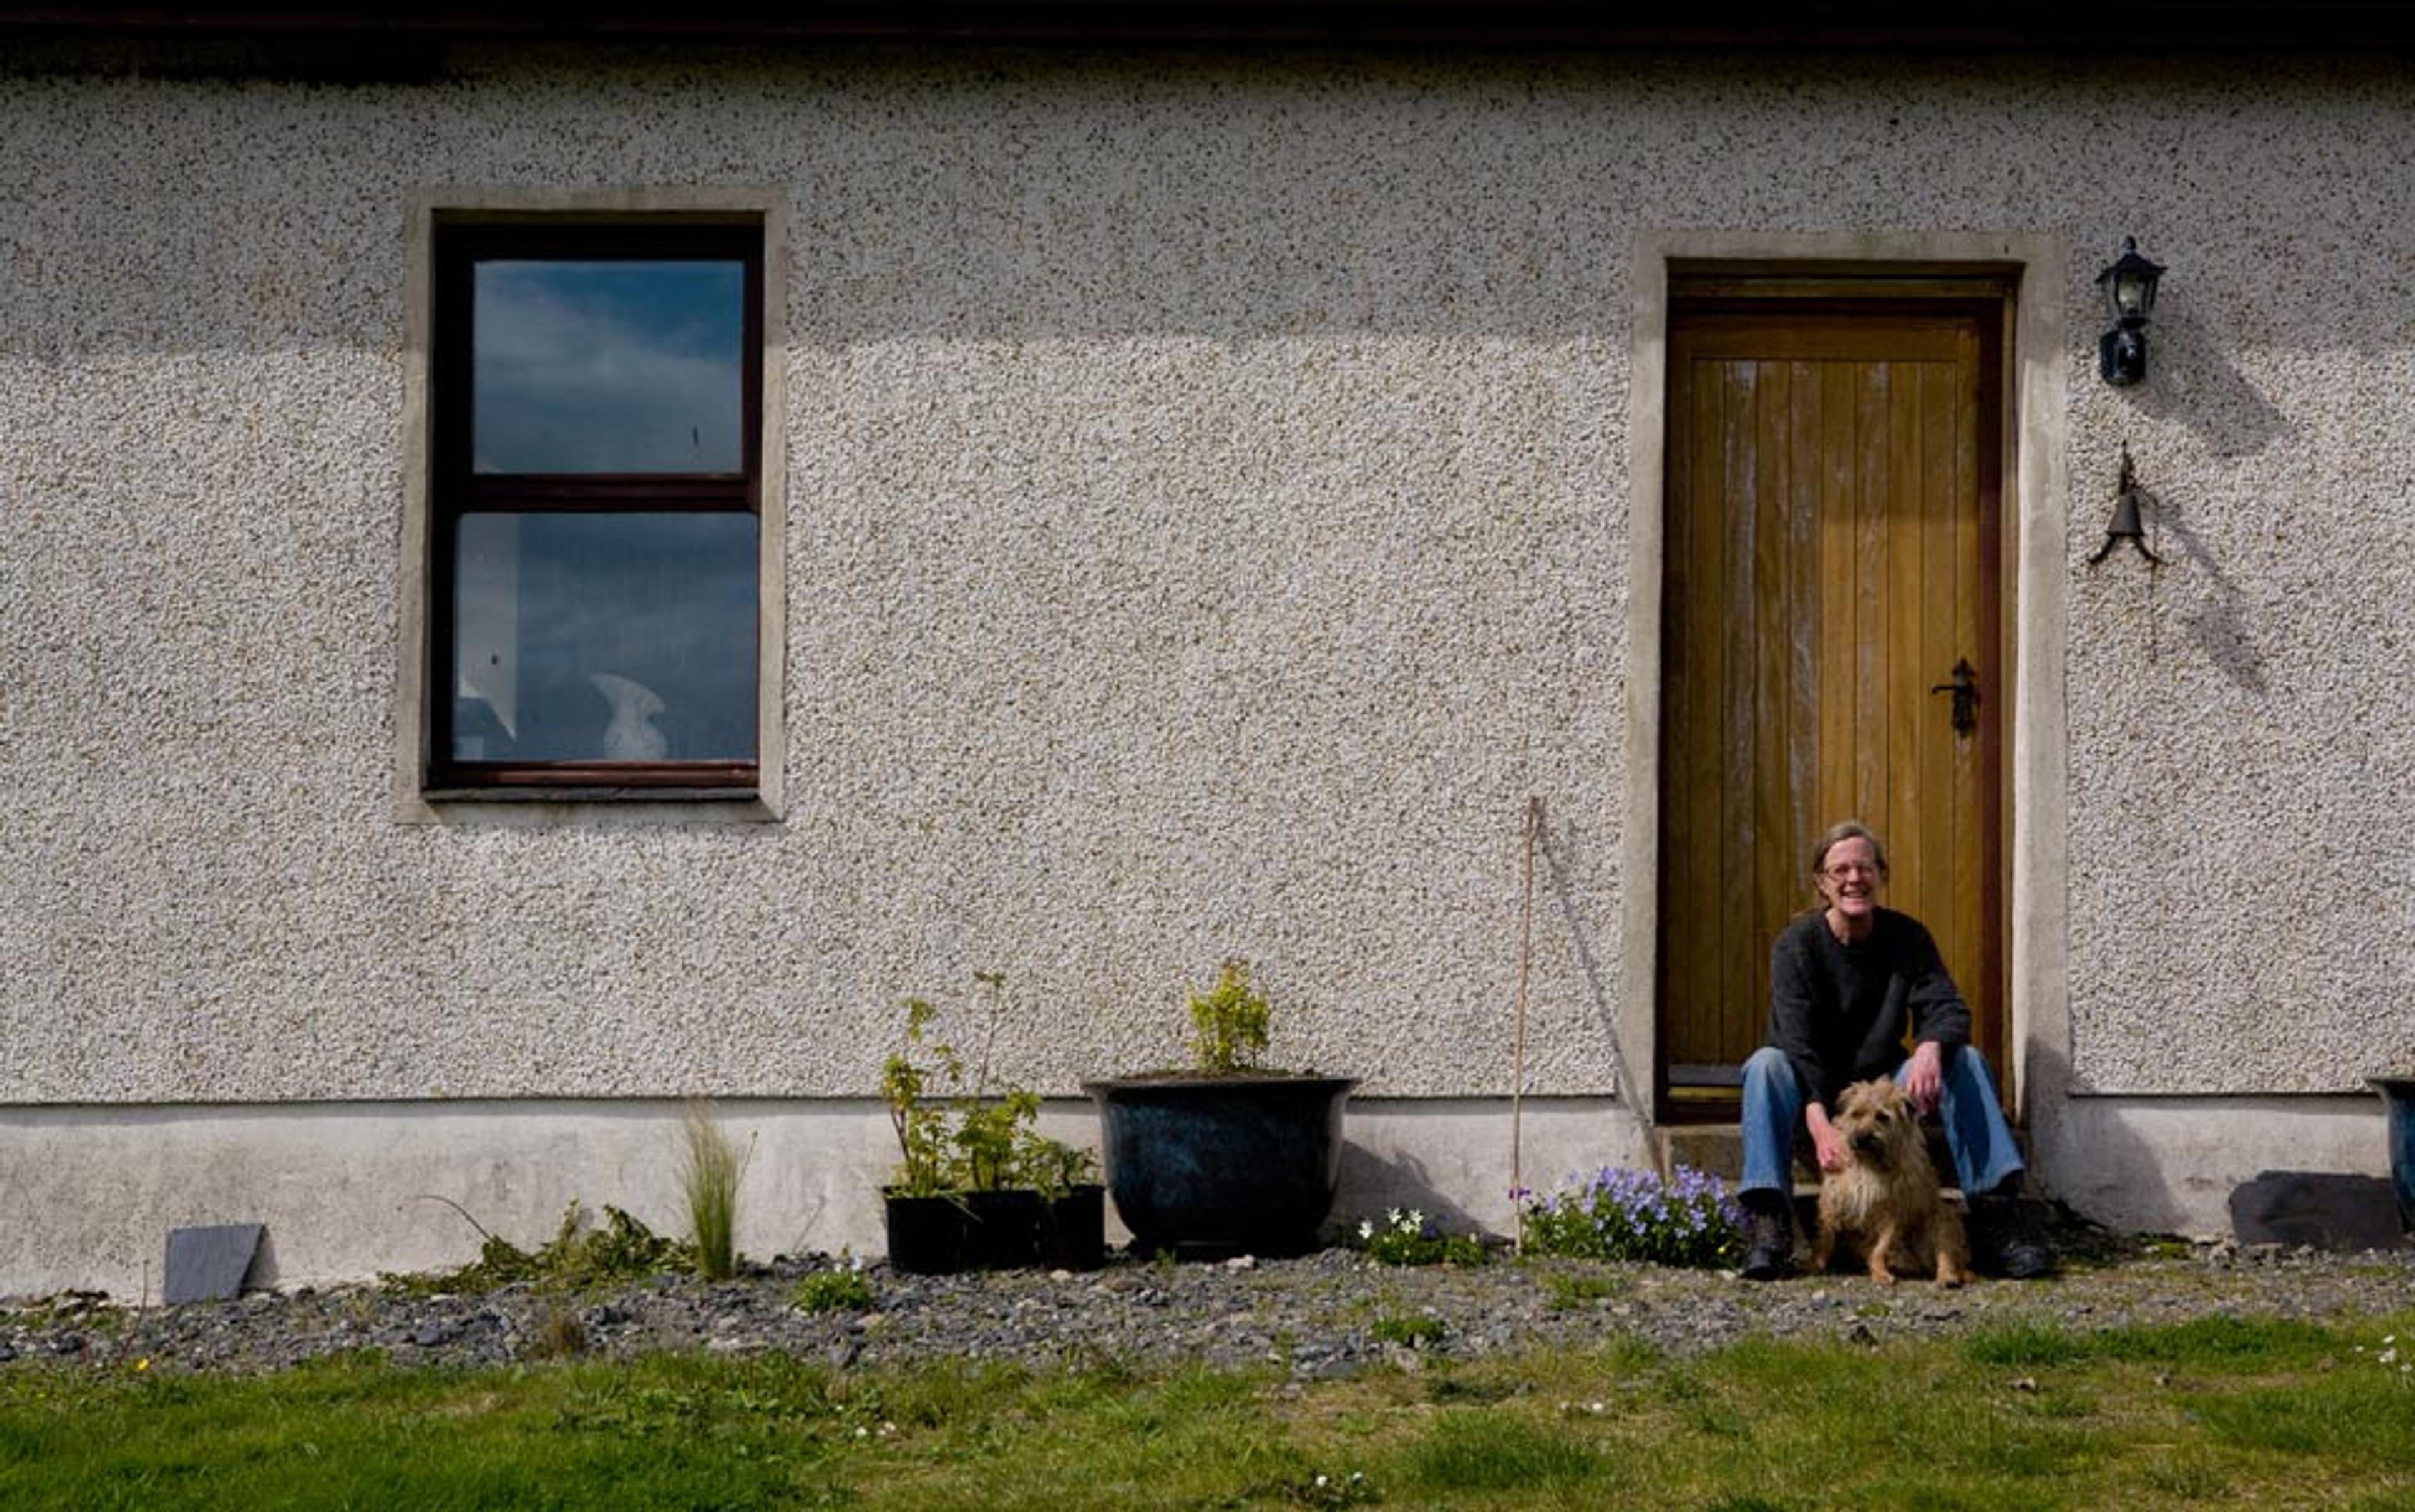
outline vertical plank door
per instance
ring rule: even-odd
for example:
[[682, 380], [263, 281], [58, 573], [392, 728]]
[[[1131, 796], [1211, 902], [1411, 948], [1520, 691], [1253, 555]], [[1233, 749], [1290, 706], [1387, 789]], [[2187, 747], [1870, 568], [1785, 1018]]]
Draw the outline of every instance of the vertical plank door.
[[[1770, 941], [1789, 919], [1813, 905], [1808, 846], [1835, 820], [1859, 816], [1886, 840], [1892, 874], [1882, 901], [1927, 922], [1976, 1017], [1975, 1039], [2001, 1069], [2003, 1016], [2001, 736], [2006, 712], [2000, 599], [2001, 307], [1985, 303], [1677, 302], [1669, 325], [1658, 1024], [1664, 1106], [1732, 1097], [1737, 1067], [1764, 1040]], [[1957, 667], [1967, 666], [1976, 701], [1956, 696]]]

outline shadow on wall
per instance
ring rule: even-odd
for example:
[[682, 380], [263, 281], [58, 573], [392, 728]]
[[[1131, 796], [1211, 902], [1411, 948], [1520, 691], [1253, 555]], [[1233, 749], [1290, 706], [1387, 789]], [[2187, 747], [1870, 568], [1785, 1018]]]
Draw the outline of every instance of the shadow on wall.
[[2201, 539], [2190, 530], [2186, 509], [2156, 498], [2152, 502], [2168, 539], [2178, 546], [2181, 555], [2203, 570], [2209, 590], [2179, 616], [2189, 638], [2214, 666], [2242, 690], [2259, 696], [2269, 688], [2264, 658], [2256, 646], [2245, 612], [2246, 596], [2237, 584], [2224, 573]]
[[[2184, 1210], [2162, 1175], [2160, 1160], [2104, 1104], [2069, 1097], [2072, 1080], [2068, 1055], [2058, 1047], [2036, 1046], [2029, 1052], [2030, 1164], [2046, 1167], [2030, 1177], [2032, 1190], [2055, 1198], [2085, 1218], [2116, 1229], [2148, 1232], [2175, 1232], [2185, 1225]], [[2048, 1108], [2048, 1124], [2040, 1129], [2038, 1109]]]
[[1537, 851], [1539, 890], [1538, 913], [1546, 904], [1557, 907], [1569, 950], [1579, 971], [1594, 1024], [1612, 1050], [1612, 1061], [1615, 1093], [1621, 1100], [1632, 1103], [1626, 1067], [1617, 1054], [1615, 999], [1577, 901], [1580, 890], [1575, 876], [1576, 833], [1574, 823], [1562, 823], [1555, 832], [1547, 805]]
[[2201, 307], [2177, 299], [2160, 305], [2150, 329], [2150, 367], [2147, 380], [2126, 392], [2124, 402], [2155, 422], [2177, 424], [2199, 437], [2215, 456], [2228, 460], [2254, 456], [2296, 429], [2283, 412], [2267, 400], [2227, 358], [2240, 344], [2237, 333], [2208, 326]]
[[[2187, 636], [2208, 662], [2242, 691], [2258, 696], [2270, 690], [2264, 656], [2258, 649], [2246, 617], [2246, 594], [2223, 570], [2201, 537], [2190, 528], [2188, 507], [2141, 485], [2137, 487], [2168, 567], [2177, 559], [2192, 565], [2200, 575], [2205, 589], [2176, 615]], [[2153, 573], [2163, 570], [2152, 563], [2123, 561], [2124, 552], [2108, 562]], [[2194, 574], [2182, 580], [2193, 583], [2200, 579]]]
[[1380, 1227], [1388, 1209], [1418, 1210], [1443, 1234], [1492, 1234], [1485, 1222], [1445, 1195], [1434, 1185], [1424, 1162], [1408, 1155], [1381, 1156], [1358, 1144], [1344, 1142], [1337, 1202], [1328, 1225], [1337, 1233], [1354, 1237], [1361, 1220], [1373, 1220]]
[[[263, 1225], [249, 1265], [243, 1278], [243, 1288], [252, 1290], [278, 1290], [282, 1281], [276, 1235], [273, 1228]], [[163, 1258], [162, 1283], [163, 1294], [166, 1282]]]

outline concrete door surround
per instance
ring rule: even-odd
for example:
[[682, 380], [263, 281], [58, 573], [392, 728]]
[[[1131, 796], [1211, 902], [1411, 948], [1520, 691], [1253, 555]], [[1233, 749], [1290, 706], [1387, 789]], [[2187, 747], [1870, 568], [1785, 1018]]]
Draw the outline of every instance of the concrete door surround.
[[[1668, 318], [1672, 265], [1692, 274], [1732, 265], [1738, 274], [1998, 276], [2012, 285], [2014, 306], [2004, 499], [2014, 538], [2005, 559], [2014, 681], [2005, 768], [2011, 794], [2009, 917], [2008, 1103], [2022, 1112], [2050, 1108], [2064, 1093], [2068, 1015], [2066, 924], [2068, 733], [2064, 701], [2068, 412], [2065, 340], [2070, 257], [2058, 239], [2027, 233], [1674, 232], [1642, 233], [1634, 250], [1629, 382], [1629, 605], [1625, 754], [1628, 778], [1622, 818], [1623, 959], [1618, 1032], [1621, 1061], [1631, 1070], [1657, 1065], [1655, 1010], [1658, 925], [1659, 741]], [[1649, 1099], [1639, 1099], [1638, 1116], [1651, 1117]]]

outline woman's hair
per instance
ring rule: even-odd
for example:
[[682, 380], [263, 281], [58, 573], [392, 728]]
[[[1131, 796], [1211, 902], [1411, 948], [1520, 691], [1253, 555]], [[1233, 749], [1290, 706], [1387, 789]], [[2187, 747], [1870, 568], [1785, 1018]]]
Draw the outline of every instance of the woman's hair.
[[1834, 825], [1816, 841], [1811, 851], [1810, 871], [1815, 877], [1822, 872], [1826, 854], [1837, 845], [1848, 839], [1863, 839], [1870, 845], [1879, 876], [1883, 879], [1888, 874], [1888, 865], [1883, 845], [1876, 834], [1859, 820], [1848, 819]]

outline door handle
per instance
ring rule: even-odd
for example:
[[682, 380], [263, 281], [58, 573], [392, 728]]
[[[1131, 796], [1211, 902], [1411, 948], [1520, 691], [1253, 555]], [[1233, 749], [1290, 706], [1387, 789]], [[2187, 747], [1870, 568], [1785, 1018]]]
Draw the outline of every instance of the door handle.
[[1932, 685], [1931, 694], [1949, 693], [1953, 696], [1950, 710], [1952, 726], [1958, 735], [1969, 736], [1976, 730], [1976, 708], [1980, 700], [1974, 671], [1967, 658], [1958, 659], [1952, 672], [1953, 681]]

